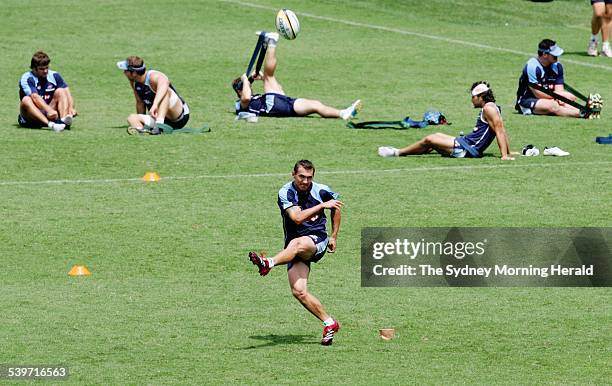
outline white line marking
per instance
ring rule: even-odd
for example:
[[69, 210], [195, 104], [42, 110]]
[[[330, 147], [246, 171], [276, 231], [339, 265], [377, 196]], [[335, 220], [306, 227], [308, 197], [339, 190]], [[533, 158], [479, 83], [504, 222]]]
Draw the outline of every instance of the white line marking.
[[[556, 162], [531, 164], [509, 163], [513, 161], [507, 161], [501, 164], [451, 166], [428, 167], [406, 168], [382, 169], [342, 170], [330, 171], [318, 171], [317, 174], [332, 175], [369, 174], [390, 173], [419, 173], [445, 171], [502, 169], [535, 168], [559, 167], [561, 165]], [[83, 179], [71, 180], [67, 179], [53, 180], [27, 181], [0, 181], [0, 186], [16, 186], [39, 185], [66, 184], [101, 184], [131, 182], [143, 182], [141, 178], [130, 178], [118, 179]], [[226, 175], [207, 175], [185, 176], [162, 176], [161, 180], [185, 180], [208, 179], [233, 179], [277, 177], [290, 177], [290, 171], [281, 173], [230, 174]], [[604, 165], [611, 165], [612, 161], [587, 161], [583, 162], [564, 162], [562, 167]]]
[[[483, 44], [453, 39], [440, 36], [425, 34], [417, 32], [395, 28], [334, 18], [303, 12], [298, 12], [298, 16], [308, 17], [310, 18], [344, 24], [358, 27], [362, 27], [405, 35], [414, 36], [456, 44], [483, 49], [505, 52], [530, 57], [536, 53], [531, 53], [500, 47], [491, 46]], [[588, 63], [571, 59], [563, 58], [563, 62], [587, 67], [596, 68], [612, 71], [612, 67], [599, 64]], [[278, 8], [256, 4], [249, 3], [233, 0], [219, 0], [222, 2], [231, 3], [242, 6], [267, 10], [276, 11]]]

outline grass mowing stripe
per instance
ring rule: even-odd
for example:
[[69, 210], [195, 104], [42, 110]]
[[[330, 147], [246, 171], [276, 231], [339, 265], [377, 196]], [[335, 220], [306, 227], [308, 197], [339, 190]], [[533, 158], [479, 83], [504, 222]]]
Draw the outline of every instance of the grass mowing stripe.
[[[509, 168], [538, 167], [557, 167], [557, 164], [539, 164], [499, 164], [477, 165], [451, 166], [408, 168], [380, 169], [335, 170], [325, 171], [319, 171], [318, 174], [331, 175], [356, 174], [395, 173], [410, 172], [431, 172], [444, 171], [467, 170], [479, 170]], [[71, 180], [67, 179], [57, 180], [25, 181], [8, 181], [0, 182], [0, 186], [33, 185], [58, 184], [85, 184], [127, 182], [141, 182], [142, 178], [131, 178], [121, 179], [85, 179]], [[266, 173], [244, 174], [210, 175], [182, 176], [173, 176], [163, 177], [163, 180], [184, 180], [207, 179], [233, 179], [254, 178], [277, 177], [285, 177], [289, 174], [285, 172], [283, 173]], [[612, 163], [612, 161], [588, 161], [580, 162], [567, 163], [562, 166], [608, 165]]]
[[[395, 28], [366, 23], [334, 18], [303, 12], [298, 12], [297, 15], [316, 19], [354, 26], [407, 35], [414, 36], [440, 41], [483, 49], [492, 50], [530, 57], [535, 54], [506, 48], [493, 46], [461, 40], [448, 38], [440, 36], [427, 34]], [[565, 62], [587, 67], [603, 69], [608, 71], [612, 71], [612, 67], [604, 65], [590, 63], [564, 58], [562, 62]], [[239, 5], [247, 7], [276, 11], [277, 9], [273, 7], [263, 5], [248, 3], [232, 0], [220, 0], [220, 1]]]

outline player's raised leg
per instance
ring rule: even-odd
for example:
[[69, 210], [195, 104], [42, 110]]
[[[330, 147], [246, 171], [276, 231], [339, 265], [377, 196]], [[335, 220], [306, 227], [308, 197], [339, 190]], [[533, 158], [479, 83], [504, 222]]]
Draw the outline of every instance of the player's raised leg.
[[[276, 93], [285, 95], [284, 90], [276, 78], [275, 73], [278, 63], [276, 55], [277, 44], [279, 38], [277, 33], [266, 33], [265, 43], [267, 48], [264, 65], [263, 78], [264, 93]], [[254, 74], [258, 76], [260, 74]]]
[[279, 265], [285, 265], [292, 261], [297, 257], [307, 261], [316, 254], [316, 246], [313, 240], [307, 236], [303, 236], [291, 240], [287, 246], [275, 256], [270, 258], [253, 252], [249, 252], [249, 260], [258, 267], [260, 275], [264, 276], [268, 274], [272, 267]]

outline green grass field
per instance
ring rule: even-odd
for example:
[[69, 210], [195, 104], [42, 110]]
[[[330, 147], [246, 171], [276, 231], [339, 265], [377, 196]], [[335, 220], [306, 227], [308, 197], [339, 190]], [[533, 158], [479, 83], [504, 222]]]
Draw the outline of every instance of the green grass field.
[[[0, 364], [68, 365], [71, 375], [66, 383], [85, 384], [531, 384], [607, 384], [612, 378], [611, 292], [606, 288], [360, 288], [360, 233], [363, 226], [478, 226], [503, 227], [612, 226], [612, 147], [595, 144], [595, 136], [612, 134], [612, 116], [606, 107], [599, 121], [519, 116], [512, 111], [519, 72], [542, 38], [555, 38], [567, 53], [562, 57], [568, 83], [585, 92], [597, 92], [612, 103], [612, 59], [586, 57], [591, 11], [587, 1], [558, 0], [544, 5], [521, 0], [344, 1], [152, 1], [144, 2], [56, 0], [49, 2], [7, 0], [0, 11], [2, 42], [0, 92], [0, 214]], [[288, 180], [295, 160], [309, 158], [317, 165], [316, 179], [340, 192], [345, 203], [337, 253], [314, 267], [309, 287], [343, 325], [332, 347], [319, 346], [321, 325], [292, 298], [283, 267], [262, 279], [247, 259], [248, 250], [276, 252], [282, 247], [282, 225], [276, 202], [277, 190]], [[280, 41], [278, 75], [288, 95], [315, 98], [343, 108], [359, 97], [364, 101], [362, 120], [418, 118], [429, 108], [443, 111], [454, 125], [403, 131], [348, 130], [341, 121], [316, 118], [262, 119], [256, 124], [234, 122], [231, 80], [244, 70], [256, 40], [253, 31], [272, 28], [276, 8], [295, 9], [303, 26], [296, 41]], [[531, 157], [503, 163], [494, 143], [483, 160], [424, 157], [383, 159], [375, 155], [378, 145], [403, 146], [437, 130], [452, 134], [472, 129], [476, 115], [466, 90], [477, 79], [489, 79], [503, 111], [512, 151], [525, 145], [558, 146], [572, 153], [568, 158]], [[125, 117], [134, 110], [133, 94], [115, 62], [131, 55], [143, 56], [149, 68], [163, 70], [192, 107], [190, 126], [209, 123], [211, 134], [134, 137], [125, 134]], [[27, 70], [33, 51], [44, 49], [71, 87], [80, 115], [70, 133], [17, 128], [19, 76]], [[93, 275], [74, 279], [66, 274], [77, 263], [87, 264]], [[377, 338], [379, 327], [396, 327], [399, 338], [388, 343]], [[137, 179], [151, 169], [163, 177], [159, 183], [144, 183]], [[477, 198], [485, 203], [476, 209], [469, 205]]]

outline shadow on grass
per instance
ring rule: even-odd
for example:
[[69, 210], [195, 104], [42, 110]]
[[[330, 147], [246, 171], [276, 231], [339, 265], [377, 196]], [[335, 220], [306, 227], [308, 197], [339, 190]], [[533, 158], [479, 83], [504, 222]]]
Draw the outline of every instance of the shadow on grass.
[[572, 55], [584, 57], [589, 57], [591, 56], [587, 54], [586, 49], [583, 51], [564, 51], [564, 53], [567, 57], [567, 55]]
[[298, 344], [318, 344], [321, 342], [311, 340], [312, 336], [310, 335], [277, 335], [272, 334], [268, 335], [262, 335], [250, 336], [249, 338], [257, 340], [262, 341], [262, 343], [258, 345], [253, 345], [242, 348], [244, 350], [256, 349], [261, 348], [270, 347], [279, 345]]

